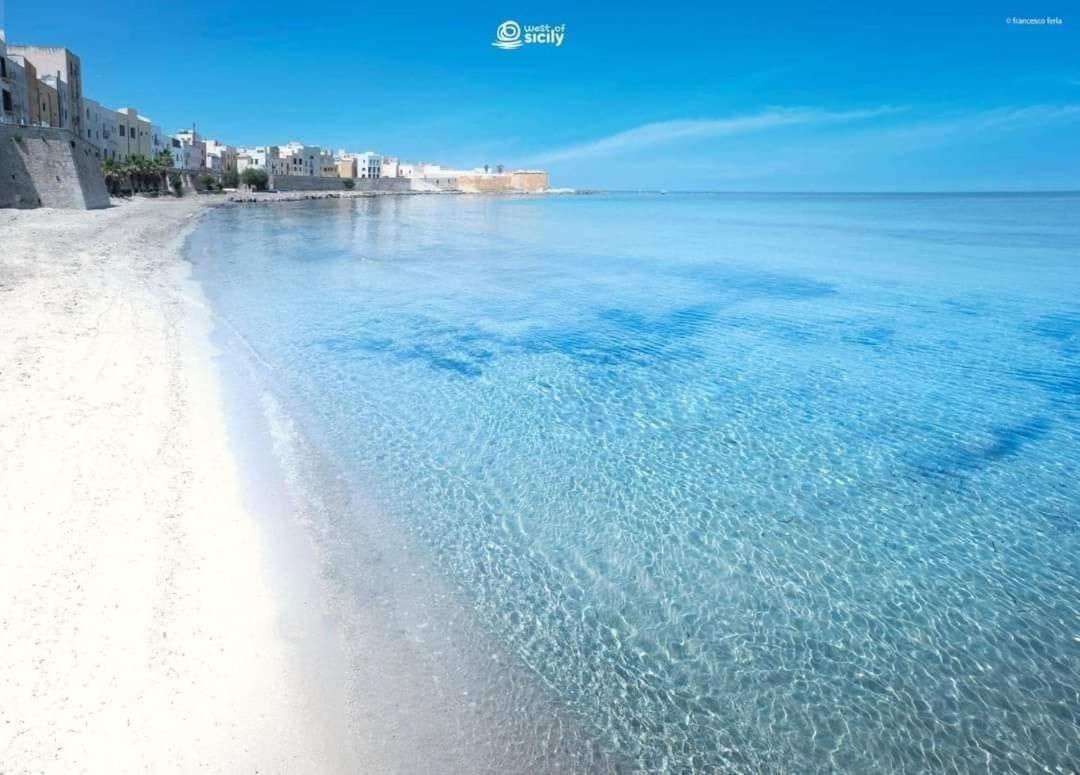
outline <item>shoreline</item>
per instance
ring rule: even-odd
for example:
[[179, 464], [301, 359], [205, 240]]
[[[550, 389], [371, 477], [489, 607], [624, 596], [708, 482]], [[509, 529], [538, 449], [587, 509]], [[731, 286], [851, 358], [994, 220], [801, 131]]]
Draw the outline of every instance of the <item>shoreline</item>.
[[0, 768], [5, 772], [226, 772], [247, 771], [350, 772], [345, 692], [312, 675], [334, 660], [332, 639], [295, 624], [313, 618], [309, 600], [289, 598], [271, 557], [264, 526], [252, 509], [229, 436], [221, 379], [210, 342], [211, 314], [180, 252], [185, 238], [211, 201], [199, 196], [171, 201], [136, 200], [99, 211], [0, 211], [5, 250], [0, 260], [0, 482], [8, 516], [0, 522], [0, 687]]
[[[308, 631], [330, 627], [344, 662], [322, 672], [322, 681], [338, 680], [347, 692], [349, 742], [363, 772], [483, 772], [516, 773], [624, 771], [616, 756], [603, 752], [587, 730], [500, 640], [482, 626], [465, 591], [441, 573], [430, 550], [391, 516], [373, 483], [355, 475], [329, 441], [311, 407], [289, 392], [277, 362], [267, 361], [230, 319], [232, 305], [215, 296], [214, 266], [222, 243], [214, 235], [221, 224], [208, 223], [186, 245], [184, 256], [212, 300], [215, 324], [211, 338], [222, 371], [227, 419], [235, 441], [233, 449], [267, 538], [276, 576], [290, 581], [283, 593], [295, 609], [319, 608], [323, 616], [296, 622]], [[272, 217], [217, 207], [208, 220]]]

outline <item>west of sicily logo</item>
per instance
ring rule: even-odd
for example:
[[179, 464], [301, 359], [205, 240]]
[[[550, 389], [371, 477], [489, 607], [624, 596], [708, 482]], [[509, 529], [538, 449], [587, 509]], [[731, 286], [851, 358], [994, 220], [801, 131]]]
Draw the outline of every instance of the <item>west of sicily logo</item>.
[[543, 45], [561, 46], [565, 38], [566, 25], [528, 25], [523, 28], [517, 21], [507, 20], [498, 25], [496, 32], [496, 40], [490, 45], [503, 50], [514, 50], [526, 45], [538, 44]]

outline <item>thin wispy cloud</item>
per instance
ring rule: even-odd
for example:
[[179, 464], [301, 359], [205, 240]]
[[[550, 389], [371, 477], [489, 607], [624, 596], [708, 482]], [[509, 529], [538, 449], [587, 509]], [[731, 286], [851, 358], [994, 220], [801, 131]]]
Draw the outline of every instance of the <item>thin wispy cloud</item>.
[[[572, 160], [571, 166], [585, 174], [601, 174], [611, 159], [622, 172], [613, 178], [623, 187], [680, 185], [695, 188], [753, 187], [761, 189], [794, 190], [804, 188], [838, 189], [847, 186], [885, 190], [915, 186], [926, 188], [956, 188], [961, 174], [971, 175], [963, 164], [952, 168], [941, 150], [979, 146], [978, 154], [991, 153], [981, 185], [1030, 186], [1032, 179], [1008, 184], [1008, 163], [998, 164], [990, 149], [1016, 149], [1018, 138], [1039, 136], [1039, 147], [1054, 148], [1080, 127], [1080, 104], [1035, 104], [970, 110], [931, 111], [927, 108], [833, 113], [824, 119], [818, 111], [784, 111], [719, 122], [669, 122], [653, 124], [545, 155], [547, 159]], [[682, 138], [719, 137], [745, 133], [739, 142], [726, 143], [722, 151], [686, 150]], [[778, 141], [763, 130], [796, 124], [804, 125], [807, 130]], [[623, 164], [621, 157], [607, 157], [607, 153], [633, 154], [634, 164]], [[1037, 185], [1058, 185], [1044, 176]], [[585, 150], [601, 146], [595, 158]], [[1013, 157], [1009, 152], [999, 157], [1003, 162]]]
[[545, 164], [619, 154], [672, 144], [679, 141], [709, 139], [763, 131], [789, 126], [835, 124], [873, 119], [898, 110], [892, 107], [880, 107], [866, 110], [836, 111], [800, 108], [793, 109], [779, 108], [750, 115], [723, 118], [679, 120], [649, 123], [594, 140], [538, 154], [528, 159], [529, 163]]
[[939, 117], [915, 120], [908, 123], [859, 131], [840, 140], [850, 146], [854, 140], [863, 141], [883, 150], [908, 150], [912, 148], [939, 145], [1005, 133], [1080, 122], [1080, 105], [1061, 105], [1038, 104], [1022, 107], [1004, 107], [964, 113], [947, 114]]
[[[1018, 136], [1042, 129], [1061, 129], [1080, 124], [1080, 105], [1057, 105], [1037, 104], [1023, 107], [1007, 107], [962, 113], [958, 112], [938, 117], [910, 119], [905, 114], [904, 123], [870, 127], [846, 127], [827, 137], [816, 137], [811, 144], [792, 142], [743, 148], [724, 156], [722, 161], [715, 164], [697, 162], [699, 173], [707, 175], [713, 185], [732, 180], [748, 181], [765, 179], [780, 180], [779, 187], [799, 185], [788, 181], [812, 178], [828, 180], [836, 176], [848, 176], [851, 170], [865, 170], [883, 164], [887, 166], [902, 158], [909, 173], [919, 169], [924, 152], [982, 141], [1007, 146]], [[991, 176], [996, 166], [988, 163], [986, 170]], [[884, 180], [879, 187], [887, 189], [890, 183]]]

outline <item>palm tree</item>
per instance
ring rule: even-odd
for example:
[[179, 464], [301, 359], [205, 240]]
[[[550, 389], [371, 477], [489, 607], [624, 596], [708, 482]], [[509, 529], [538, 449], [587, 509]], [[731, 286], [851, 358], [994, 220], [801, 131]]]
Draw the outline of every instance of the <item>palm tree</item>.
[[159, 180], [158, 185], [159, 188], [168, 189], [167, 178], [169, 170], [173, 167], [173, 158], [170, 149], [164, 149], [158, 153], [154, 161], [155, 171]]
[[114, 159], [106, 159], [102, 165], [102, 170], [109, 195], [115, 196], [118, 192], [121, 173]]
[[160, 168], [155, 161], [142, 154], [135, 154], [128, 158], [127, 166], [133, 182], [138, 191], [142, 191], [146, 189], [150, 181], [156, 181], [160, 179]]

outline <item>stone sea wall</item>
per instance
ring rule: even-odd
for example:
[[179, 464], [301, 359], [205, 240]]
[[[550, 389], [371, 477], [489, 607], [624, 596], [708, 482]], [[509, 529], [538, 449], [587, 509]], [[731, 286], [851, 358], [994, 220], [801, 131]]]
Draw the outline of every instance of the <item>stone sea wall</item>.
[[42, 207], [76, 209], [92, 209], [109, 207], [109, 199], [99, 161], [95, 155], [93, 146], [66, 130], [55, 128], [0, 125], [0, 208], [31, 208]]
[[[275, 175], [270, 178], [270, 188], [277, 191], [345, 191], [344, 179], [328, 177], [288, 176]], [[356, 178], [354, 184], [353, 191], [377, 191], [400, 192], [412, 190], [408, 179], [400, 178]]]

